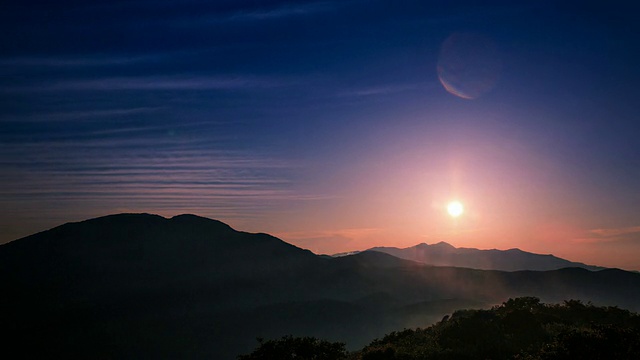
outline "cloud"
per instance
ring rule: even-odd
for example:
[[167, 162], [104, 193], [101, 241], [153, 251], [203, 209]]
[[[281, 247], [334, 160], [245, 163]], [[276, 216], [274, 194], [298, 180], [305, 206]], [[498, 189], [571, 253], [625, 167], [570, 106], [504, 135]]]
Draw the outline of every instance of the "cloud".
[[606, 228], [590, 230], [590, 232], [597, 235], [601, 237], [615, 237], [623, 235], [631, 234], [640, 233], [640, 226], [632, 226], [634, 227], [614, 228]]
[[262, 6], [227, 12], [204, 13], [199, 17], [190, 16], [186, 18], [181, 18], [170, 20], [172, 24], [184, 27], [194, 27], [206, 25], [253, 22], [258, 21], [281, 20], [286, 18], [307, 16], [334, 10], [339, 6], [344, 6], [343, 2], [331, 2], [322, 1], [318, 2], [298, 3], [286, 3], [268, 7]]
[[[4, 141], [0, 147], [0, 167], [4, 173], [0, 180], [0, 198], [1, 216], [9, 218], [22, 209], [35, 209], [44, 214], [68, 213], [74, 209], [83, 209], [84, 213], [73, 216], [83, 218], [122, 208], [144, 212], [161, 212], [166, 215], [188, 212], [228, 220], [252, 218], [281, 209], [292, 202], [313, 200], [312, 196], [298, 191], [294, 182], [295, 175], [301, 165], [288, 159], [229, 145], [228, 135], [202, 131], [192, 124], [184, 125], [185, 130], [198, 134], [198, 137], [182, 136], [169, 131], [178, 126], [165, 124], [143, 126], [128, 124], [95, 128], [37, 136], [30, 134], [15, 135], [11, 143]], [[209, 130], [212, 124], [205, 124]]]
[[319, 254], [322, 253], [333, 253], [343, 251], [362, 250], [371, 246], [368, 242], [372, 237], [378, 235], [384, 231], [384, 229], [376, 228], [347, 228], [340, 229], [317, 231], [307, 231], [285, 232], [275, 233], [274, 235], [286, 241]]
[[7, 92], [72, 91], [103, 91], [136, 90], [154, 91], [159, 90], [173, 90], [177, 91], [188, 90], [246, 90], [279, 87], [293, 84], [292, 82], [281, 79], [256, 76], [148, 76], [144, 77], [111, 77], [96, 79], [90, 79], [47, 81], [39, 84], [35, 84], [0, 87], [0, 91]]
[[340, 93], [340, 96], [351, 97], [373, 96], [378, 95], [385, 95], [403, 92], [413, 90], [418, 88], [422, 86], [422, 84], [398, 84], [396, 85], [383, 85], [377, 86], [367, 87], [356, 89], [351, 90]]
[[383, 229], [375, 228], [345, 228], [347, 229], [342, 229], [318, 231], [307, 231], [289, 232], [279, 233], [280, 236], [299, 241], [304, 240], [317, 240], [337, 237], [352, 240], [359, 240], [368, 237], [373, 234], [379, 233]]
[[81, 56], [61, 56], [27, 57], [20, 57], [0, 58], [0, 66], [13, 67], [51, 67], [55, 68], [62, 67], [73, 67], [71, 68], [84, 67], [113, 66], [128, 65], [162, 60], [171, 57], [171, 54], [123, 55], [102, 54], [93, 54]]
[[610, 228], [603, 228], [588, 230], [585, 236], [573, 239], [574, 242], [583, 243], [605, 243], [627, 241], [640, 238], [640, 226], [630, 226], [632, 227]]
[[302, 16], [330, 10], [335, 6], [327, 2], [311, 2], [313, 3], [291, 5], [291, 4], [269, 9], [249, 11], [250, 12], [240, 12], [233, 15], [229, 18], [230, 21], [239, 20], [261, 20], [278, 19], [295, 16]]
[[132, 115], [151, 114], [167, 109], [163, 107], [136, 107], [134, 108], [119, 108], [92, 110], [76, 110], [57, 112], [47, 112], [24, 115], [16, 116], [0, 116], [0, 122], [17, 122], [21, 123], [30, 122], [46, 122], [48, 123], [53, 121], [58, 122], [72, 122], [80, 120], [84, 121], [91, 120], [104, 120], [104, 118], [109, 118], [124, 117]]

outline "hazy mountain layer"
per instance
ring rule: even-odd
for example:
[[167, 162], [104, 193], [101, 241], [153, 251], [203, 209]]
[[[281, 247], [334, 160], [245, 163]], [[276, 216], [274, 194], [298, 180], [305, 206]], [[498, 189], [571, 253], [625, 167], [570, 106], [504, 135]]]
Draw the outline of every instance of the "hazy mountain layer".
[[441, 242], [433, 245], [422, 243], [415, 246], [406, 248], [386, 247], [375, 247], [368, 250], [372, 251], [383, 252], [400, 258], [437, 266], [450, 266], [489, 270], [515, 271], [522, 270], [533, 270], [538, 271], [555, 270], [570, 267], [577, 267], [595, 271], [604, 269], [604, 268], [567, 260], [551, 255], [545, 255], [526, 252], [519, 249], [499, 250], [481, 250], [473, 248], [457, 248], [445, 242]]
[[168, 219], [148, 214], [121, 214], [68, 224], [0, 246], [0, 280], [3, 290], [0, 300], [0, 322], [5, 330], [5, 352], [15, 352], [25, 358], [66, 358], [231, 359], [254, 348], [256, 337], [272, 338], [290, 334], [297, 336], [308, 335], [336, 341], [347, 341], [350, 348], [357, 348], [390, 331], [409, 326], [427, 326], [453, 310], [468, 307], [485, 307], [518, 296], [539, 296], [543, 301], [554, 302], [572, 298], [636, 310], [640, 309], [640, 275], [619, 270], [590, 271], [574, 268], [543, 272], [524, 271], [516, 272], [487, 271], [452, 267], [435, 267], [401, 259], [379, 252], [367, 252], [339, 258], [320, 257], [268, 235], [239, 232], [220, 222], [191, 215], [183, 215]]

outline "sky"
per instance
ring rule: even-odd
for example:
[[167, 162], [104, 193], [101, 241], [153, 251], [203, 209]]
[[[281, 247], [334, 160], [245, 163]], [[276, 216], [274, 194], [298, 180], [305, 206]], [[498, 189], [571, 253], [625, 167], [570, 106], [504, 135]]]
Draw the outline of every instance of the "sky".
[[[67, 0], [52, 2], [24, 0], [1, 5], [0, 22], [0, 244], [66, 223], [121, 212], [145, 212], [167, 216], [191, 213], [224, 221], [239, 230], [268, 233], [317, 253], [337, 253], [385, 245], [401, 247], [445, 241], [457, 247], [520, 249], [592, 264], [640, 270], [640, 75], [639, 6], [629, 1], [594, 4], [556, 1], [484, 2], [348, 0], [333, 1]], [[445, 209], [453, 199], [462, 202], [465, 212], [454, 219]]]

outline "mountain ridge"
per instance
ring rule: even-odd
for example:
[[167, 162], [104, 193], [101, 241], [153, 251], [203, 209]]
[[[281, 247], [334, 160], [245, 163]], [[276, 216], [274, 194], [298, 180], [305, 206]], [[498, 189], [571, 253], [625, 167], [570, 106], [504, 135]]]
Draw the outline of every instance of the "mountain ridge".
[[452, 266], [488, 270], [516, 271], [523, 270], [533, 270], [538, 271], [555, 270], [567, 267], [581, 267], [595, 272], [606, 268], [567, 260], [555, 256], [551, 254], [540, 254], [524, 251], [518, 248], [513, 248], [504, 250], [492, 249], [485, 250], [465, 247], [458, 248], [448, 243], [442, 241], [434, 244], [421, 243], [414, 246], [405, 248], [389, 247], [375, 247], [365, 250], [383, 252], [404, 259], [416, 261], [435, 266]]
[[[196, 216], [177, 216], [169, 219], [149, 214], [119, 214], [62, 225], [0, 246], [0, 279], [4, 292], [0, 300], [0, 308], [12, 310], [0, 313], [0, 323], [5, 324], [7, 351], [24, 354], [23, 358], [137, 358], [141, 359], [202, 358], [230, 359], [253, 348], [255, 337], [272, 338], [288, 334], [313, 336], [346, 341], [354, 349], [390, 331], [406, 327], [428, 326], [452, 311], [467, 306], [491, 307], [513, 297], [533, 295], [552, 303], [572, 298], [635, 310], [640, 309], [640, 274], [616, 270], [595, 272], [579, 269], [510, 272], [426, 265], [379, 252], [365, 252], [340, 258], [322, 257], [266, 234], [237, 231], [222, 222]], [[24, 343], [32, 344], [29, 348], [20, 347]]]

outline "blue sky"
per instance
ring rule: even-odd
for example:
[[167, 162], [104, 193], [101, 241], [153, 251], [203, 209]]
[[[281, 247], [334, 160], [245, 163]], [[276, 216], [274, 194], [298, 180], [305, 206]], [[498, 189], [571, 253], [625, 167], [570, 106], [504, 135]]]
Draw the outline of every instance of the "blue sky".
[[[24, 1], [3, 5], [0, 65], [0, 242], [6, 242], [62, 223], [118, 212], [147, 212], [170, 216], [187, 212], [220, 219], [241, 230], [268, 232], [316, 252], [338, 252], [380, 245], [410, 246], [420, 242], [448, 241], [457, 246], [520, 248], [603, 265], [640, 269], [640, 150], [638, 115], [639, 48], [636, 5], [616, 1], [598, 5], [540, 1], [487, 3], [431, 1], [138, 1]], [[457, 97], [443, 88], [436, 69], [445, 39], [458, 33], [477, 34], [495, 46], [501, 66], [498, 80], [487, 92], [472, 100]], [[466, 204], [466, 218], [453, 221], [442, 214], [443, 204], [455, 197]]]

